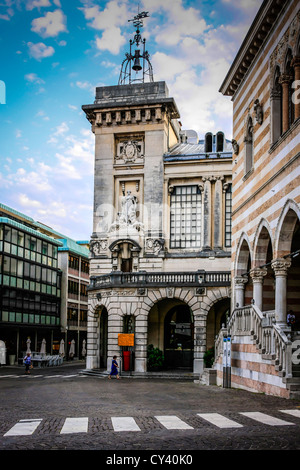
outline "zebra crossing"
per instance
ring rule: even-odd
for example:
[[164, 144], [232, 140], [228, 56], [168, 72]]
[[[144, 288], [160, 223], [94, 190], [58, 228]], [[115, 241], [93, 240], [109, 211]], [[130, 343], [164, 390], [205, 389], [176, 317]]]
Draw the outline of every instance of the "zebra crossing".
[[[260, 412], [237, 412], [237, 415], [240, 415], [248, 419], [247, 424], [242, 424], [237, 421], [228, 418], [218, 413], [197, 413], [196, 416], [202, 420], [220, 429], [237, 428], [241, 428], [250, 424], [254, 421], [267, 426], [294, 426], [297, 424], [287, 420], [285, 414], [300, 419], [300, 409], [287, 409], [285, 410], [277, 410], [283, 415], [282, 418], [275, 417], [271, 415]], [[24, 436], [32, 436], [41, 424], [43, 420], [41, 417], [34, 419], [21, 419], [3, 435], [3, 437]], [[69, 434], [88, 433], [89, 427], [89, 417], [67, 417], [60, 430], [61, 435]], [[114, 432], [118, 433], [127, 432], [138, 432], [142, 431], [141, 426], [137, 423], [137, 418], [131, 417], [111, 417], [112, 428]], [[182, 431], [196, 429], [187, 423], [177, 416], [173, 415], [160, 416], [153, 416], [166, 430], [178, 430]]]
[[39, 379], [64, 378], [83, 377], [87, 377], [87, 376], [79, 374], [65, 374], [47, 375], [41, 374], [35, 375], [31, 375], [23, 374], [25, 375], [9, 374], [5, 374], [7, 375], [2, 375], [0, 376], [0, 380], [3, 379], [7, 378], [20, 379], [25, 379], [32, 380]]

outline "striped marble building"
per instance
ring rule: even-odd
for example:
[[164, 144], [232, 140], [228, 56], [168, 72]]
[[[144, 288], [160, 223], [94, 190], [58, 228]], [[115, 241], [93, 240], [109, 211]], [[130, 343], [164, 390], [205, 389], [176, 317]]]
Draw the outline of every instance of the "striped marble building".
[[[233, 107], [233, 132], [235, 153], [233, 159], [232, 256], [232, 311], [227, 333], [232, 334], [232, 385], [252, 390], [256, 390], [289, 397], [297, 379], [297, 360], [292, 361], [300, 322], [300, 236], [299, 119], [300, 49], [299, 24], [300, 20], [299, 1], [264, 0], [221, 86], [220, 91], [223, 95], [232, 97]], [[288, 314], [295, 315], [295, 321], [291, 326], [288, 321]], [[219, 380], [221, 380], [221, 366], [219, 366]]]

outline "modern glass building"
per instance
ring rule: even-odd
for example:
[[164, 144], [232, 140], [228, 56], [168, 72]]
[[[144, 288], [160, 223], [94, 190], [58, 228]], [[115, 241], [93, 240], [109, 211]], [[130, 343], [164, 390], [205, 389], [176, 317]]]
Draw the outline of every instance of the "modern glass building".
[[1, 292], [0, 301], [0, 338], [5, 341], [8, 355], [18, 357], [27, 347], [27, 339], [31, 340], [31, 350], [38, 351], [44, 337], [49, 344], [60, 340], [61, 271], [58, 267], [58, 248], [63, 243], [33, 229], [29, 226], [7, 217], [0, 217], [0, 288]]
[[65, 360], [70, 358], [69, 352], [72, 339], [75, 343], [75, 357], [83, 357], [84, 342], [87, 334], [87, 311], [88, 307], [87, 288], [89, 281], [89, 253], [88, 242], [78, 242], [55, 231], [50, 227], [0, 203], [0, 340], [5, 341], [7, 352], [6, 362], [15, 362], [22, 357], [30, 339], [30, 348], [32, 352], [40, 352], [42, 340], [46, 340], [46, 354], [58, 354], [61, 340], [65, 341]]

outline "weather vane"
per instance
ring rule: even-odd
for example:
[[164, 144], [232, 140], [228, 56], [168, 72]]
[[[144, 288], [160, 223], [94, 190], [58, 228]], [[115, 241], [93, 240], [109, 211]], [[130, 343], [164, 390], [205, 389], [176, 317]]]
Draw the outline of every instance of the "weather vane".
[[[148, 12], [139, 13], [132, 19], [128, 20], [128, 22], [133, 22], [133, 26], [137, 29], [133, 40], [130, 38], [130, 52], [126, 54], [126, 58], [123, 60], [119, 80], [119, 85], [127, 84], [131, 84], [134, 82], [140, 82], [144, 83], [146, 78], [148, 77], [149, 81], [153, 83], [153, 71], [151, 63], [149, 59], [149, 53], [145, 49], [146, 39], [142, 39], [140, 32], [140, 30], [143, 26], [143, 19], [149, 17]], [[136, 53], [132, 54], [132, 47], [135, 43], [136, 47], [135, 52]], [[140, 42], [143, 46], [143, 50], [142, 55], [139, 47]], [[137, 74], [133, 76], [132, 69]]]

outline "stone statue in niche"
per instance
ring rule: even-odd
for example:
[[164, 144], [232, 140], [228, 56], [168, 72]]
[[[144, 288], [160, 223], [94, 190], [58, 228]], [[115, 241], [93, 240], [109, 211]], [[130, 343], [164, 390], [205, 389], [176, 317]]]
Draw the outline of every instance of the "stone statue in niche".
[[137, 197], [131, 194], [131, 191], [128, 190], [126, 195], [123, 196], [121, 201], [122, 209], [119, 220], [127, 224], [134, 224], [136, 221], [137, 198]]
[[263, 121], [263, 110], [261, 104], [260, 104], [258, 99], [256, 99], [254, 103], [254, 109], [256, 116], [256, 121], [261, 125]]
[[238, 155], [239, 151], [239, 146], [236, 140], [233, 139], [232, 141], [232, 145], [234, 152], [234, 154]]
[[110, 232], [123, 229], [124, 228], [133, 228], [139, 231], [142, 228], [143, 224], [137, 221], [137, 205], [138, 201], [136, 196], [132, 195], [131, 191], [129, 189], [126, 195], [124, 194], [121, 201], [121, 210], [118, 214], [117, 220], [112, 224], [110, 228]]

